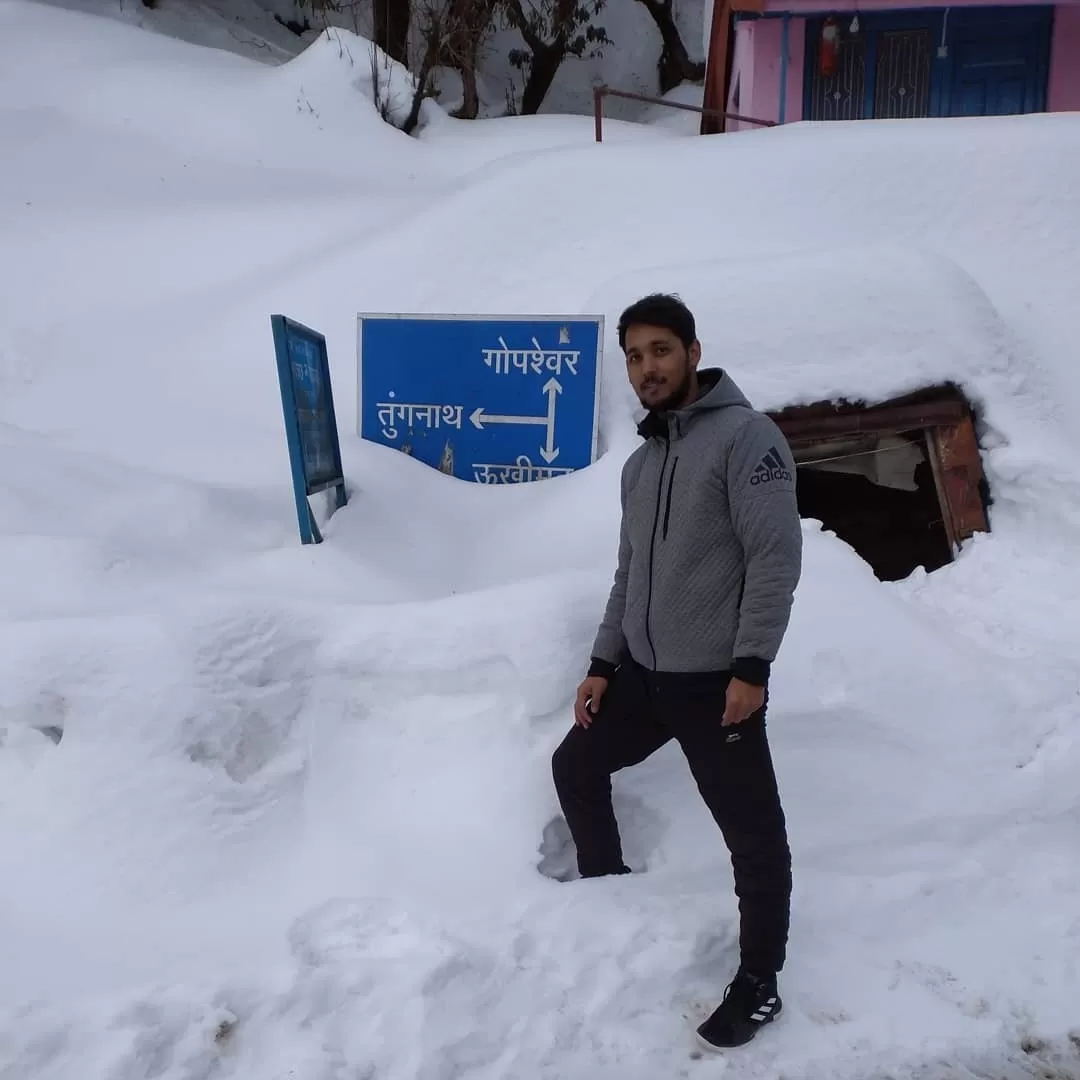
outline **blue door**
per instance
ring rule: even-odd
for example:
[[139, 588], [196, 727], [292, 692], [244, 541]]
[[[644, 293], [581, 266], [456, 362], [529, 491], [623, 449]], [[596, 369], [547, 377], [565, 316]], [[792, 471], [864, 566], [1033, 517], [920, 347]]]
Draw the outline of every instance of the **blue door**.
[[847, 15], [837, 16], [841, 34], [841, 70], [829, 79], [820, 74], [819, 47], [822, 19], [807, 20], [806, 83], [804, 98], [804, 117], [811, 120], [1003, 115], [1045, 111], [1053, 8], [1048, 6], [1025, 7], [929, 8], [905, 11], [860, 12], [857, 22]]
[[1034, 9], [1028, 12], [987, 12], [980, 20], [960, 23], [953, 41], [952, 75], [947, 115], [987, 116], [1031, 113], [1045, 110], [1051, 19], [1047, 9]]

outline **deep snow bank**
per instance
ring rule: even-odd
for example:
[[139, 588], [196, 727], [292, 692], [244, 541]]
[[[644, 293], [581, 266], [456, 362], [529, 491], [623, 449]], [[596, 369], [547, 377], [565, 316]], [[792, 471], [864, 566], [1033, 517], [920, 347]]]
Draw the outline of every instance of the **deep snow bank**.
[[[1080, 167], [1077, 116], [1056, 116], [920, 122], [916, 124], [792, 125], [783, 129], [666, 143], [645, 154], [639, 146], [587, 146], [558, 153], [559, 174], [584, 177], [573, 198], [553, 196], [546, 170], [529, 160], [476, 182], [431, 213], [440, 215], [438, 249], [470, 262], [476, 273], [440, 280], [434, 302], [450, 309], [477, 310], [496, 287], [511, 309], [528, 311], [582, 305], [608, 266], [689, 294], [701, 262], [785, 255], [837, 259], [832, 271], [844, 276], [827, 309], [838, 328], [860, 317], [845, 293], [856, 273], [846, 268], [844, 251], [862, 248], [915, 248], [947, 257], [970, 275], [1025, 344], [1036, 346], [1026, 364], [1050, 365], [1058, 392], [1075, 402], [1079, 389], [1071, 374], [1069, 335], [1062, 320], [1076, 269], [1079, 194], [1069, 179]], [[383, 246], [414, 242], [432, 229], [423, 216]], [[876, 281], [902, 299], [915, 284], [877, 276]], [[760, 313], [769, 300], [762, 294], [752, 314]], [[386, 281], [386, 292], [400, 292], [397, 281]], [[822, 283], [810, 283], [820, 300]]]
[[[749, 1077], [1075, 1073], [1077, 681], [1076, 434], [1066, 417], [1079, 398], [1068, 311], [1080, 267], [1077, 119], [809, 127], [694, 141], [624, 128], [625, 144], [570, 146], [579, 121], [435, 127], [412, 142], [379, 121], [348, 63], [326, 47], [274, 71], [150, 38], [22, 3], [0, 7], [0, 139], [23, 148], [0, 178], [6, 265], [0, 350], [0, 520], [4, 521], [0, 671], [0, 1075], [58, 1080], [399, 1077], [657, 1077], [691, 1072], [687, 1024], [714, 1004], [735, 959], [734, 905], [724, 851], [674, 746], [615, 783], [635, 878], [564, 886], [536, 872], [568, 862], [547, 768], [611, 578], [621, 460], [634, 444], [633, 404], [613, 342], [614, 316], [641, 291], [676, 288], [696, 306], [707, 351], [765, 404], [848, 389], [884, 396], [925, 377], [953, 374], [982, 397], [994, 432], [995, 527], [948, 570], [885, 588], [846, 547], [807, 523], [805, 575], [774, 687], [773, 742], [791, 824], [798, 882], [784, 1021], [733, 1066]], [[408, 458], [352, 438], [355, 310], [584, 311], [600, 305], [611, 320], [601, 420], [608, 453], [594, 468], [555, 482], [500, 490], [458, 484]], [[316, 551], [297, 544], [266, 316], [280, 309], [328, 332], [352, 500]], [[511, 156], [474, 144], [513, 130]], [[319, 114], [296, 108], [301, 85]]]
[[[852, 246], [822, 252], [677, 263], [618, 275], [592, 293], [591, 309], [608, 311], [656, 288], [675, 287], [696, 313], [705, 366], [726, 366], [755, 403], [766, 410], [823, 401], [863, 401], [871, 404], [948, 382], [959, 384], [977, 410], [985, 465], [992, 488], [1006, 500], [1021, 500], [1033, 511], [1075, 523], [1080, 494], [1070, 462], [1076, 437], [1066, 403], [1080, 384], [1073, 371], [1043, 359], [1011, 329], [971, 274], [933, 249]], [[613, 332], [606, 343], [610, 354], [618, 350]], [[1069, 497], [1050, 499], [1053, 489]]]
[[[336, 172], [345, 171], [353, 181], [363, 175], [373, 187], [391, 164], [415, 151], [415, 142], [384, 121], [373, 107], [376, 79], [380, 97], [399, 120], [408, 107], [412, 77], [363, 38], [337, 28], [319, 35], [299, 56], [274, 67], [225, 51], [199, 47], [100, 17], [23, 0], [5, 0], [0, 12], [5, 39], [5, 63], [0, 75], [8, 120], [21, 119], [32, 150], [62, 125], [78, 124], [82, 129], [66, 133], [77, 140], [88, 133], [139, 149], [143, 169], [175, 155], [188, 165], [210, 158], [250, 169], [307, 176], [313, 195], [322, 193], [314, 177], [336, 189]], [[93, 168], [99, 155], [81, 152], [77, 144], [68, 147], [69, 159]], [[443, 115], [436, 105], [426, 101], [421, 118], [426, 122]], [[140, 188], [134, 177], [118, 189], [137, 196]], [[52, 77], [41, 78], [42, 56]]]

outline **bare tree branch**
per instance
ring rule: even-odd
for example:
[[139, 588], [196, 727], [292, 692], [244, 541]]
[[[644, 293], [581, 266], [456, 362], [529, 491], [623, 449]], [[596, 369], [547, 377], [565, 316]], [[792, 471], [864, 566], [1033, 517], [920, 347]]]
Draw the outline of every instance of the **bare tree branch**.
[[673, 11], [673, 0], [638, 0], [651, 15], [660, 32], [663, 44], [658, 67], [661, 93], [666, 93], [684, 82], [701, 82], [705, 77], [705, 63], [692, 61], [675, 21]]
[[526, 17], [520, 0], [506, 0], [506, 8], [509, 20], [512, 26], [518, 30], [530, 51], [534, 53], [540, 52], [545, 48], [545, 43]]
[[[477, 68], [483, 46], [509, 0], [365, 0], [372, 4], [375, 43], [386, 57], [405, 65], [412, 50], [415, 62], [413, 73], [415, 84], [411, 104], [401, 125], [408, 134], [417, 128], [424, 99], [437, 93], [434, 82], [439, 67], [453, 68], [461, 75], [463, 101], [457, 112], [458, 117], [475, 118], [479, 112]], [[358, 0], [300, 0], [303, 4], [326, 23], [330, 14], [338, 15], [350, 11], [359, 30]], [[400, 113], [382, 108], [385, 103], [377, 102], [386, 120]], [[409, 49], [409, 35], [414, 39], [414, 49]], [[519, 0], [515, 0], [524, 20]]]
[[529, 0], [530, 9], [527, 14], [520, 0], [505, 0], [508, 22], [521, 33], [529, 52], [515, 50], [510, 53], [511, 64], [525, 72], [526, 80], [522, 95], [521, 112], [525, 114], [536, 113], [543, 101], [565, 57], [600, 56], [604, 46], [612, 43], [603, 27], [596, 26], [593, 20], [605, 8], [606, 0]]

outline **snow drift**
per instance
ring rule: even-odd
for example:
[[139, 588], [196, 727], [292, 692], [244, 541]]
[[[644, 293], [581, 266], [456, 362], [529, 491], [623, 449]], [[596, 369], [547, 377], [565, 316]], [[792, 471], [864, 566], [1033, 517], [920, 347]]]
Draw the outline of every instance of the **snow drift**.
[[[934, 378], [956, 378], [984, 407], [994, 526], [947, 569], [884, 587], [846, 545], [807, 521], [805, 573], [773, 689], [772, 734], [795, 853], [797, 889], [784, 1021], [725, 1067], [750, 1077], [1075, 1076], [1080, 1068], [1076, 831], [1078, 446], [1071, 296], [1080, 277], [1080, 121], [1074, 118], [809, 126], [696, 140], [624, 127], [621, 145], [593, 146], [581, 117], [467, 126], [441, 120], [415, 141], [388, 127], [327, 45], [274, 70], [75, 14], [10, 0], [0, 5], [0, 144], [17, 147], [0, 176], [4, 282], [0, 342], [0, 881], [0, 1076], [43, 1080], [340, 1077], [653, 1077], [696, 1072], [687, 1031], [720, 994], [735, 959], [735, 906], [721, 842], [673, 747], [615, 782], [633, 878], [566, 885], [544, 876], [569, 858], [547, 772], [610, 580], [617, 527], [619, 465], [634, 444], [633, 407], [612, 333], [622, 304], [655, 287], [680, 291], [698, 311], [707, 362], [727, 365], [762, 406], [845, 393], [882, 397]], [[355, 311], [577, 311], [610, 314], [601, 423], [606, 454], [594, 467], [564, 479], [505, 489], [465, 485], [352, 436]], [[327, 332], [352, 499], [315, 550], [297, 544], [267, 319], [281, 310]]]

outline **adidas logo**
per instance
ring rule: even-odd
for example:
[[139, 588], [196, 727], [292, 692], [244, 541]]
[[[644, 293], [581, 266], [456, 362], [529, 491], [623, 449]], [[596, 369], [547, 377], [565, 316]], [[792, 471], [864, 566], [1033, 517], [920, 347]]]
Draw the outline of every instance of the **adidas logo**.
[[752, 1014], [750, 1019], [756, 1023], [764, 1023], [769, 1021], [777, 1010], [777, 998], [774, 996], [768, 998], [759, 1005], [756, 1011]]
[[750, 480], [750, 486], [756, 486], [776, 480], [792, 481], [792, 475], [785, 465], [776, 447], [772, 447], [764, 456], [755, 469]]

